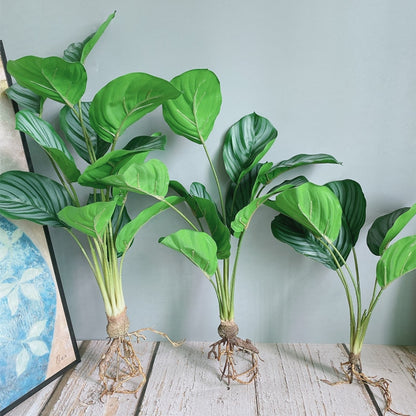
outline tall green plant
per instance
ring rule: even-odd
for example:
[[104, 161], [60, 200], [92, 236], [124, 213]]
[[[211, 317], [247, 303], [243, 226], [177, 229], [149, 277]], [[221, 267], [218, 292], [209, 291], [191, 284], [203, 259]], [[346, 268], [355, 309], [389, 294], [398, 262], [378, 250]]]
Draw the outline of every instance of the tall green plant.
[[[247, 115], [234, 124], [227, 132], [222, 150], [223, 163], [228, 177], [228, 185], [225, 189], [221, 186], [220, 179], [206, 144], [220, 110], [222, 100], [219, 81], [214, 73], [205, 69], [196, 69], [184, 73], [174, 78], [171, 82], [182, 94], [178, 97], [163, 104], [163, 114], [166, 121], [175, 133], [184, 137], [198, 146], [205, 155], [216, 186], [216, 198], [211, 197], [204, 185], [197, 182], [192, 183], [189, 191], [177, 181], [171, 181], [170, 187], [186, 201], [193, 215], [193, 221], [185, 217], [191, 229], [182, 229], [159, 240], [162, 244], [183, 254], [202, 271], [214, 289], [218, 301], [220, 322], [218, 330], [221, 339], [212, 345], [208, 356], [212, 355], [219, 360], [225, 354], [225, 362], [222, 374], [228, 381], [249, 382], [257, 375], [257, 348], [248, 340], [243, 340], [238, 337], [238, 327], [234, 320], [235, 316], [234, 304], [238, 262], [242, 246], [243, 238], [256, 211], [272, 196], [306, 181], [302, 176], [270, 188], [270, 183], [283, 173], [301, 166], [322, 163], [338, 163], [332, 156], [325, 154], [300, 154], [276, 164], [260, 162], [276, 140], [277, 131], [267, 119], [254, 113]], [[251, 354], [252, 366], [244, 372], [237, 371], [234, 365], [233, 355], [234, 349]], [[232, 256], [232, 239], [236, 242], [235, 256]]]
[[[379, 257], [376, 269], [372, 296], [366, 309], [363, 305], [358, 259], [355, 248], [366, 217], [366, 200], [359, 184], [352, 180], [342, 180], [328, 183], [324, 186], [305, 184], [295, 189], [283, 193], [266, 204], [280, 212], [273, 221], [271, 226], [273, 235], [279, 240], [288, 244], [298, 252], [313, 259], [336, 272], [342, 284], [348, 303], [350, 327], [350, 352], [348, 362], [342, 365], [347, 367], [348, 381], [352, 382], [354, 376], [360, 381], [380, 388], [386, 402], [386, 410], [392, 411], [388, 382], [384, 379], [369, 378], [362, 372], [361, 353], [367, 329], [376, 305], [387, 287], [395, 280], [416, 268], [416, 235], [395, 239], [416, 214], [416, 204], [409, 208], [401, 208], [376, 219], [367, 233], [367, 244], [371, 252]], [[331, 208], [323, 210], [314, 209], [314, 199], [321, 205]], [[353, 259], [353, 268], [346, 263], [351, 252]], [[330, 207], [336, 198], [337, 209]], [[307, 206], [310, 202], [312, 209]]]
[[[100, 361], [100, 376], [104, 384], [104, 394], [123, 390], [123, 383], [133, 377], [142, 376], [143, 380], [134, 392], [144, 383], [145, 375], [131, 343], [131, 336], [141, 339], [140, 331], [130, 332], [122, 285], [122, 270], [125, 256], [139, 228], [160, 212], [181, 202], [182, 197], [168, 197], [169, 176], [163, 163], [156, 159], [146, 160], [150, 151], [164, 149], [166, 137], [158, 133], [148, 136], [135, 137], [123, 147], [118, 148], [120, 138], [127, 128], [168, 100], [178, 97], [181, 93], [174, 85], [160, 78], [140, 72], [127, 74], [114, 79], [98, 91], [91, 102], [83, 101], [87, 80], [87, 73], [84, 64], [85, 59], [114, 16], [112, 13], [97, 31], [81, 42], [70, 45], [64, 52], [64, 58], [27, 56], [8, 62], [7, 69], [17, 82], [8, 91], [9, 96], [20, 104], [23, 109], [16, 114], [16, 127], [36, 142], [46, 153], [57, 176], [53, 179], [32, 172], [10, 171], [0, 174], [0, 214], [15, 219], [24, 219], [44, 225], [61, 227], [71, 235], [85, 257], [94, 275], [102, 296], [108, 321], [107, 332], [111, 340], [110, 348]], [[151, 196], [158, 201], [133, 219], [129, 217], [126, 204], [130, 192]], [[63, 105], [60, 111], [60, 127], [64, 137], [42, 116], [43, 105], [47, 98]], [[82, 172], [71, 153], [69, 144], [88, 166]], [[113, 375], [108, 372], [113, 359], [125, 368]], [[86, 186], [91, 193], [86, 201], [82, 201]]]

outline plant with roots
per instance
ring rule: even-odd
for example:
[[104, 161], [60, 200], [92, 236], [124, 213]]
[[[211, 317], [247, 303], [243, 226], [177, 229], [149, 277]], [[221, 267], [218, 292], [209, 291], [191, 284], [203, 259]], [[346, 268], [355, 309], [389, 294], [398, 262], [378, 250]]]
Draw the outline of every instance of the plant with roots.
[[[220, 324], [218, 328], [219, 340], [211, 345], [208, 357], [213, 356], [220, 362], [224, 356], [225, 360], [221, 375], [228, 383], [232, 380], [242, 383], [249, 383], [256, 377], [258, 369], [258, 350], [249, 339], [238, 338], [238, 327], [235, 321], [234, 302], [238, 262], [242, 246], [243, 238], [253, 216], [259, 207], [272, 196], [297, 184], [299, 178], [271, 188], [267, 186], [281, 174], [297, 167], [321, 163], [338, 163], [332, 156], [325, 154], [300, 154], [276, 164], [258, 162], [265, 156], [277, 137], [277, 131], [268, 120], [254, 113], [244, 117], [237, 122], [227, 131], [222, 151], [224, 165], [229, 181], [226, 191], [222, 189], [216, 169], [207, 149], [206, 143], [220, 109], [222, 100], [219, 81], [213, 72], [205, 69], [196, 69], [183, 73], [170, 82], [183, 93], [182, 95], [163, 104], [163, 113], [165, 120], [175, 133], [184, 137], [200, 147], [205, 154], [216, 186], [216, 201], [212, 198], [203, 184], [194, 182], [189, 191], [177, 181], [171, 181], [170, 187], [184, 198], [194, 217], [193, 223], [183, 211], [181, 212], [191, 229], [182, 229], [159, 240], [162, 244], [183, 254], [193, 263], [200, 268], [213, 287], [218, 301]], [[245, 352], [250, 362], [247, 369], [238, 370], [233, 356], [235, 351]], [[236, 248], [232, 259], [232, 239], [236, 240]]]
[[[73, 238], [85, 257], [94, 275], [103, 299], [108, 322], [107, 333], [111, 341], [109, 348], [99, 363], [99, 374], [104, 387], [103, 394], [137, 392], [145, 380], [145, 374], [131, 342], [144, 337], [141, 330], [130, 332], [122, 286], [122, 270], [125, 256], [133, 241], [134, 235], [142, 225], [163, 210], [182, 201], [180, 197], [167, 197], [169, 179], [166, 167], [157, 159], [146, 160], [149, 151], [164, 149], [166, 138], [159, 133], [134, 138], [118, 150], [119, 138], [127, 128], [163, 103], [180, 95], [179, 91], [169, 82], [151, 75], [137, 72], [118, 77], [99, 90], [91, 102], [82, 101], [88, 77], [83, 62], [114, 16], [112, 13], [97, 31], [82, 42], [70, 45], [64, 52], [64, 58], [26, 56], [8, 63], [7, 69], [17, 82], [7, 92], [23, 109], [16, 114], [16, 128], [34, 139], [45, 151], [53, 167], [57, 180], [31, 172], [9, 171], [0, 175], [0, 214], [15, 219], [24, 219], [48, 226], [63, 227]], [[127, 213], [126, 203], [130, 192], [156, 197], [157, 202], [132, 220]], [[43, 104], [47, 98], [63, 105], [59, 115], [61, 129], [66, 140], [62, 138], [51, 124], [43, 118]], [[68, 142], [88, 167], [81, 173], [69, 148]], [[136, 388], [126, 388], [126, 382], [135, 377], [143, 378]]]
[[[363, 303], [357, 254], [355, 248], [366, 217], [366, 200], [360, 186], [357, 182], [348, 179], [327, 183], [324, 187], [307, 183], [278, 195], [274, 201], [268, 201], [268, 205], [280, 212], [273, 221], [271, 226], [273, 235], [279, 240], [288, 244], [298, 252], [315, 260], [336, 272], [343, 286], [348, 304], [350, 327], [350, 344], [348, 361], [340, 364], [350, 384], [354, 378], [360, 382], [380, 389], [385, 401], [385, 410], [400, 415], [391, 408], [391, 398], [388, 379], [369, 377], [364, 374], [361, 361], [361, 353], [367, 329], [375, 307], [385, 289], [395, 280], [416, 268], [416, 235], [395, 239], [416, 213], [416, 204], [409, 208], [402, 208], [377, 218], [368, 231], [367, 244], [371, 252], [380, 257], [377, 263], [373, 291], [367, 308], [363, 309]], [[350, 252], [353, 258], [353, 268], [347, 262]]]

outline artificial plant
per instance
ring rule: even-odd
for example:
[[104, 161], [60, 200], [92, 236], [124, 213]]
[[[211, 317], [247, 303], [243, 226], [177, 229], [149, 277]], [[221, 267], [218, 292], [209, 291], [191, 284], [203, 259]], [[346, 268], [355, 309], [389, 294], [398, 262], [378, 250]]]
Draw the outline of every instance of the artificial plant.
[[[219, 361], [225, 356], [221, 378], [225, 377], [228, 383], [233, 380], [243, 383], [251, 382], [256, 376], [258, 369], [258, 350], [249, 339], [244, 340], [238, 337], [238, 327], [235, 321], [234, 299], [237, 276], [237, 267], [244, 236], [252, 218], [258, 208], [274, 195], [297, 184], [302, 179], [296, 178], [271, 188], [269, 184], [281, 174], [297, 167], [321, 163], [338, 163], [332, 156], [325, 154], [300, 154], [276, 164], [260, 162], [276, 140], [277, 131], [267, 119], [254, 113], [247, 115], [234, 124], [226, 133], [222, 151], [222, 158], [228, 179], [226, 187], [221, 186], [219, 176], [207, 148], [206, 144], [220, 110], [222, 99], [219, 81], [214, 73], [206, 69], [195, 69], [184, 73], [174, 78], [170, 83], [183, 93], [178, 97], [163, 103], [163, 114], [166, 122], [176, 134], [182, 136], [192, 142], [204, 152], [215, 183], [216, 193], [215, 198], [211, 197], [204, 184], [193, 182], [189, 191], [177, 181], [171, 181], [170, 187], [186, 201], [193, 215], [192, 222], [188, 216], [188, 212], [181, 212], [191, 228], [180, 230], [159, 240], [162, 244], [184, 254], [188, 259], [201, 269], [213, 287], [218, 301], [220, 324], [218, 328], [219, 340], [211, 345], [208, 357], [213, 356]], [[234, 351], [242, 351], [249, 354], [251, 361], [249, 368], [243, 371], [237, 370], [233, 356]], [[234, 253], [232, 247], [233, 239], [236, 244]]]
[[[86, 58], [114, 16], [113, 13], [94, 33], [82, 42], [72, 44], [65, 50], [63, 58], [27, 56], [8, 62], [7, 69], [17, 82], [8, 91], [9, 96], [17, 102], [22, 109], [16, 115], [16, 128], [34, 139], [46, 153], [56, 174], [54, 179], [33, 172], [9, 171], [0, 175], [0, 214], [13, 219], [23, 219], [47, 226], [61, 227], [73, 238], [88, 262], [101, 292], [108, 323], [106, 330], [111, 342], [99, 365], [99, 374], [104, 386], [103, 394], [136, 392], [144, 382], [145, 374], [132, 345], [132, 339], [142, 339], [142, 330], [130, 332], [122, 285], [122, 270], [125, 256], [133, 241], [134, 233], [120, 245], [119, 238], [133, 223], [136, 231], [156, 214], [182, 201], [177, 197], [167, 197], [169, 179], [166, 167], [157, 159], [146, 160], [150, 151], [164, 149], [166, 137], [159, 133], [136, 137], [120, 148], [120, 138], [127, 128], [163, 103], [180, 95], [180, 91], [167, 81], [145, 73], [130, 73], [114, 79], [97, 92], [91, 102], [83, 100], [87, 82], [87, 74], [84, 64]], [[127, 198], [130, 192], [153, 196], [159, 201], [133, 219], [129, 217], [126, 207]], [[43, 104], [48, 98], [62, 105], [59, 115], [61, 135], [43, 116]], [[124, 382], [139, 375], [143, 381], [132, 390], [126, 390]], [[72, 156], [70, 144], [77, 155], [77, 160]], [[87, 166], [82, 172], [80, 166]]]
[[[360, 185], [355, 181], [348, 179], [327, 183], [324, 187], [307, 183], [279, 195], [266, 204], [280, 212], [275, 218], [271, 225], [273, 235], [279, 240], [288, 244], [298, 252], [315, 260], [336, 272], [343, 286], [348, 304], [350, 328], [350, 341], [348, 362], [340, 364], [350, 384], [355, 378], [359, 381], [380, 389], [386, 402], [386, 410], [399, 414], [391, 409], [391, 398], [388, 381], [382, 378], [367, 377], [363, 371], [361, 360], [361, 353], [367, 329], [376, 305], [387, 287], [395, 280], [416, 268], [416, 235], [406, 236], [396, 239], [398, 235], [416, 214], [416, 204], [409, 208], [402, 208], [377, 218], [370, 227], [367, 236], [367, 244], [371, 252], [379, 257], [376, 267], [373, 291], [368, 305], [364, 310], [362, 295], [358, 259], [355, 247], [366, 218], [366, 200]], [[352, 252], [352, 268], [346, 261]]]

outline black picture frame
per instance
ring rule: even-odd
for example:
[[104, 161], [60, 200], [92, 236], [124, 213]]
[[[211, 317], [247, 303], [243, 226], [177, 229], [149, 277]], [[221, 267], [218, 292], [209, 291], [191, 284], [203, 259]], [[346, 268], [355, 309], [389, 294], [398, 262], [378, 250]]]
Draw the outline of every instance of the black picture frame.
[[[22, 220], [14, 221], [0, 216], [0, 416], [4, 415], [39, 390], [80, 362], [80, 356], [69, 314], [49, 233], [47, 228]], [[0, 39], [0, 173], [10, 169], [33, 171], [32, 164], [25, 136], [14, 128], [17, 105], [8, 98], [5, 91], [13, 83], [7, 71], [7, 61], [3, 43]]]

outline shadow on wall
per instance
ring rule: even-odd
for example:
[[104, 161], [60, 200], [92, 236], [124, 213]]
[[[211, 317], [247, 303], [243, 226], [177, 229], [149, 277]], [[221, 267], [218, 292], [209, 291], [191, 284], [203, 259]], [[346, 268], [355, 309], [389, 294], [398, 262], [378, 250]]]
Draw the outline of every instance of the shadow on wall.
[[390, 312], [390, 320], [388, 328], [389, 340], [387, 341], [391, 344], [406, 345], [416, 345], [416, 272], [413, 272], [401, 278], [403, 279], [394, 294], [393, 293], [395, 309]]

